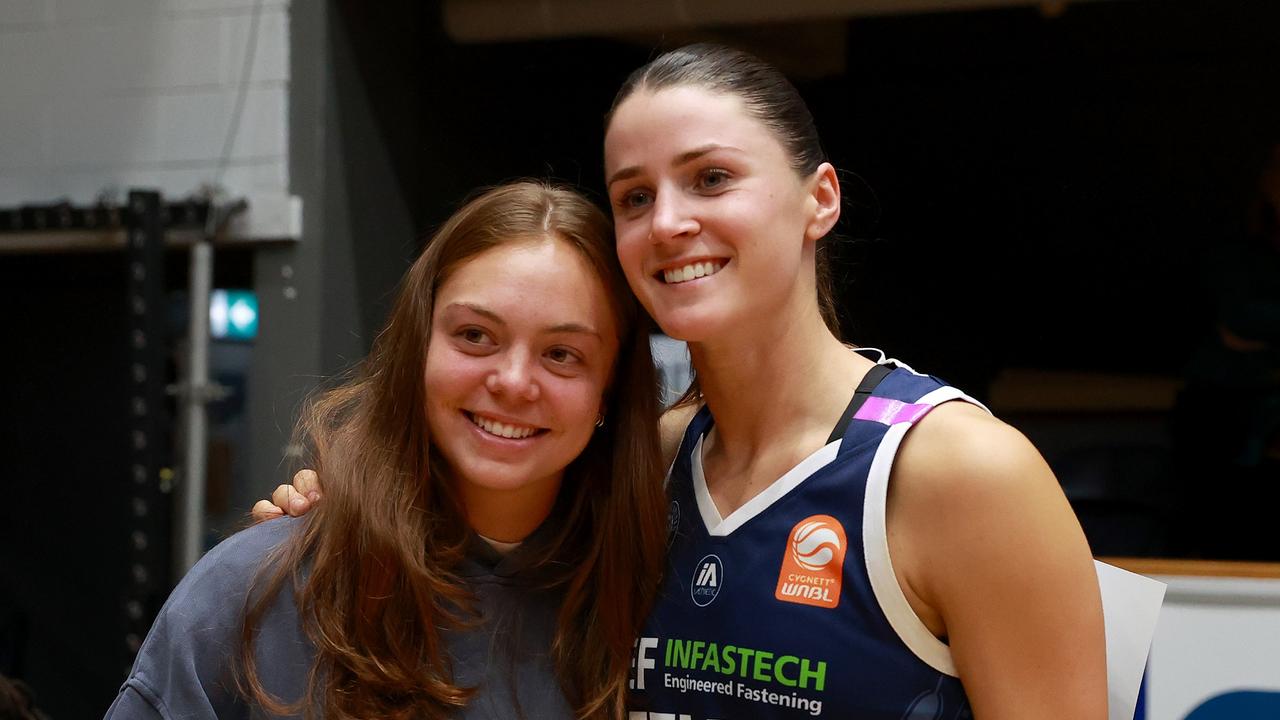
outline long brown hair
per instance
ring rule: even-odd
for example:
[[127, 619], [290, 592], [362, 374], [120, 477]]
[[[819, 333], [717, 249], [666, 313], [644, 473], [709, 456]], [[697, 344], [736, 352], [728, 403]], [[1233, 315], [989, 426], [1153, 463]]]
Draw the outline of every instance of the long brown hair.
[[657, 394], [645, 323], [615, 258], [611, 223], [601, 210], [573, 190], [527, 181], [499, 186], [469, 201], [444, 224], [406, 274], [386, 327], [351, 380], [318, 396], [305, 411], [298, 430], [325, 485], [325, 499], [308, 517], [299, 537], [281, 547], [265, 583], [249, 600], [239, 656], [241, 689], [271, 713], [298, 711], [265, 691], [254, 663], [253, 639], [273, 596], [291, 582], [303, 627], [318, 651], [303, 704], [330, 717], [441, 718], [467, 703], [472, 690], [454, 684], [441, 628], [465, 628], [472, 616], [472, 597], [454, 572], [470, 536], [447, 466], [432, 444], [423, 408], [425, 363], [435, 292], [457, 267], [484, 250], [515, 240], [549, 237], [568, 243], [586, 258], [607, 287], [619, 332], [620, 348], [606, 397], [607, 417], [582, 454], [567, 468], [558, 505], [563, 519], [538, 559], [563, 593], [552, 654], [563, 691], [581, 717], [621, 717], [634, 638], [655, 596], [664, 554], [665, 511], [657, 439]]

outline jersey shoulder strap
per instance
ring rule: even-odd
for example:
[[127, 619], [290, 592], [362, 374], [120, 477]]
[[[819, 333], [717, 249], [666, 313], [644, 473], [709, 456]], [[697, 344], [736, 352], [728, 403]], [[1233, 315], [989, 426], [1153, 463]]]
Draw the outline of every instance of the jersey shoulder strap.
[[886, 364], [876, 364], [866, 373], [856, 389], [847, 407], [826, 441], [827, 445], [844, 437], [850, 423], [859, 410], [883, 379], [892, 372], [893, 368]]

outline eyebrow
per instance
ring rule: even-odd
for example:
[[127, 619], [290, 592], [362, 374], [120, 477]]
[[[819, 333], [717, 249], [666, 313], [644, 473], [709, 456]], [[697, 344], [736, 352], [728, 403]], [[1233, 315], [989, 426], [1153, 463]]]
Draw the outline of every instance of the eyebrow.
[[577, 323], [564, 323], [544, 328], [544, 332], [553, 333], [569, 333], [590, 335], [599, 338], [599, 333], [590, 327]]
[[[717, 150], [739, 150], [735, 147], [714, 143], [710, 143], [685, 152], [678, 155], [672, 163], [672, 167], [679, 167]], [[611, 187], [615, 182], [632, 178], [640, 174], [641, 166], [631, 166], [622, 169], [613, 174], [607, 181], [606, 186]]]
[[[507, 323], [496, 313], [478, 304], [466, 302], [456, 302], [450, 304], [445, 311], [461, 309], [470, 311], [488, 319], [506, 328]], [[599, 333], [591, 327], [580, 323], [567, 322], [541, 328], [543, 333], [566, 333], [585, 334], [600, 338]]]
[[460, 309], [467, 310], [482, 316], [496, 323], [505, 327], [506, 323], [500, 316], [478, 304], [463, 302], [455, 302], [446, 307], [446, 311], [456, 310]]

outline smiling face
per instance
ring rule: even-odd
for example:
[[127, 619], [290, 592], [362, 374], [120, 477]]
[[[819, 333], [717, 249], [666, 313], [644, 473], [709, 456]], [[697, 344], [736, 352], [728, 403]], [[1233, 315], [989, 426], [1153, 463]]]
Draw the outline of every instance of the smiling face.
[[693, 342], [710, 341], [723, 334], [741, 332], [747, 322], [777, 315], [780, 308], [809, 304], [814, 296], [813, 245], [830, 227], [814, 223], [818, 207], [805, 179], [794, 170], [781, 143], [766, 126], [749, 114], [740, 98], [691, 86], [678, 86], [652, 92], [641, 88], [621, 103], [614, 112], [605, 141], [606, 177], [616, 228], [618, 257], [633, 291], [668, 335]]
[[578, 250], [557, 239], [541, 238], [504, 243], [466, 260], [450, 274], [436, 292], [425, 365], [426, 411], [431, 440], [451, 467], [464, 500], [499, 496], [529, 497], [529, 492], [554, 497], [566, 466], [581, 453], [592, 436], [619, 347], [618, 332], [607, 292], [595, 271]]

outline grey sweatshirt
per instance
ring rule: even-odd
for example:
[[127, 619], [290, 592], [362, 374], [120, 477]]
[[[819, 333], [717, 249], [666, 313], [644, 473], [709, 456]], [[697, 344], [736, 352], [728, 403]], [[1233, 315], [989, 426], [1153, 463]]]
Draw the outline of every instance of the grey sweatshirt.
[[[282, 519], [257, 524], [216, 545], [183, 579], [160, 611], [117, 698], [105, 714], [108, 719], [154, 718], [203, 720], [268, 717], [261, 708], [237, 695], [230, 669], [238, 647], [246, 598], [252, 582], [273, 547], [290, 540], [303, 521]], [[444, 640], [454, 664], [454, 679], [459, 685], [478, 688], [475, 697], [456, 717], [469, 719], [526, 717], [537, 720], [574, 717], [557, 683], [549, 653], [560, 595], [537, 587], [521, 547], [504, 557], [477, 538], [459, 572], [476, 596], [482, 622], [476, 627], [445, 633]], [[265, 688], [276, 697], [291, 702], [303, 697], [315, 651], [302, 630], [291, 590], [287, 588], [274, 599], [263, 620], [256, 646], [257, 667]]]

